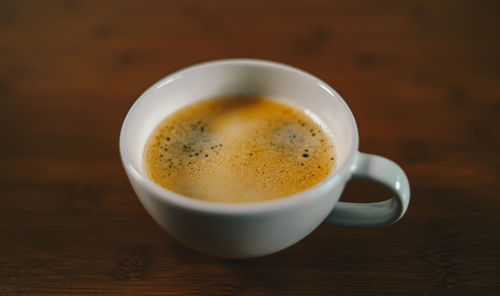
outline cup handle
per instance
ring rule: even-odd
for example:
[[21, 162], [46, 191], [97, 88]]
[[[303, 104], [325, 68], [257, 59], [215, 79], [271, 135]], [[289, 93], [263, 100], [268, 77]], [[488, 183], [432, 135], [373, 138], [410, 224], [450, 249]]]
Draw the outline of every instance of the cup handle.
[[324, 222], [337, 225], [359, 227], [374, 227], [388, 225], [394, 223], [402, 217], [406, 211], [409, 204], [410, 196], [410, 191], [408, 179], [403, 170], [394, 162], [386, 158], [380, 156], [358, 152], [356, 159], [351, 168], [352, 177], [371, 180], [386, 186], [394, 192], [393, 198], [382, 202], [368, 203], [337, 202], [329, 215]]

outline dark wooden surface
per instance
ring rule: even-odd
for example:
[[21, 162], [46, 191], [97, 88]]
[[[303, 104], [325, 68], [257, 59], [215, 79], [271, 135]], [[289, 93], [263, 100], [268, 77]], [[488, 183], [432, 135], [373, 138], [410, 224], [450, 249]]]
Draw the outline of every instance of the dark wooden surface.
[[[0, 295], [44, 294], [107, 295], [133, 294], [300, 295], [498, 295], [500, 287], [500, 138], [499, 129], [500, 101], [500, 17], [498, 1], [154, 1], [0, 1], [0, 277]], [[179, 244], [161, 230], [147, 214], [132, 191], [121, 166], [118, 150], [119, 128], [128, 109], [142, 91], [168, 73], [197, 62], [226, 57], [250, 57], [274, 60], [298, 66], [324, 79], [343, 95], [358, 120], [362, 151], [384, 155], [400, 163], [409, 176], [413, 198], [406, 216], [394, 226], [375, 229], [359, 229], [322, 225], [305, 240], [275, 255], [248, 260], [224, 260], [199, 254]], [[375, 185], [357, 181], [350, 184], [343, 199], [361, 201], [386, 199], [387, 191]]]

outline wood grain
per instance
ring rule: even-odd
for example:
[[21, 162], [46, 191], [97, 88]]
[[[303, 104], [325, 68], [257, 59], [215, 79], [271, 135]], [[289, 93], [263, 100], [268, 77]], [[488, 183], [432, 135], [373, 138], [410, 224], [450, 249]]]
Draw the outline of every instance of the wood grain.
[[[6, 1], [0, 2], [0, 218], [0, 295], [111, 295], [132, 294], [191, 295], [497, 295], [500, 284], [500, 199], [500, 140], [498, 117], [500, 110], [500, 41], [499, 6], [497, 1], [386, 1], [364, 2], [338, 1], [157, 1]], [[302, 68], [323, 79], [343, 95], [356, 117], [363, 151], [384, 155], [398, 162], [409, 175], [413, 197], [406, 217], [393, 226], [375, 229], [359, 229], [322, 225], [305, 240], [275, 255], [248, 260], [224, 260], [199, 254], [174, 241], [153, 222], [132, 192], [121, 166], [118, 153], [118, 132], [127, 110], [142, 91], [168, 73], [197, 62], [228, 57], [251, 57], [275, 60]], [[354, 180], [343, 195], [345, 200], [369, 201], [386, 199], [388, 192], [376, 185]]]

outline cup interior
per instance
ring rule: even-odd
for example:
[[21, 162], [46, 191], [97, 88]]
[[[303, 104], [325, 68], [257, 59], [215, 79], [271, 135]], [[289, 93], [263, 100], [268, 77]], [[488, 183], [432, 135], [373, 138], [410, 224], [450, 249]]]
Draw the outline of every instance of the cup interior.
[[324, 128], [333, 141], [336, 153], [336, 167], [331, 176], [347, 168], [348, 160], [353, 158], [358, 147], [358, 134], [354, 118], [347, 105], [337, 92], [321, 80], [301, 70], [285, 65], [269, 61], [242, 59], [231, 59], [204, 63], [187, 68], [174, 73], [162, 79], [143, 93], [130, 109], [123, 124], [120, 139], [120, 148], [122, 159], [126, 166], [130, 166], [138, 173], [146, 177], [143, 168], [143, 151], [149, 137], [157, 125], [169, 115], [183, 107], [205, 99], [235, 95], [253, 95], [262, 96], [285, 102], [305, 112]]

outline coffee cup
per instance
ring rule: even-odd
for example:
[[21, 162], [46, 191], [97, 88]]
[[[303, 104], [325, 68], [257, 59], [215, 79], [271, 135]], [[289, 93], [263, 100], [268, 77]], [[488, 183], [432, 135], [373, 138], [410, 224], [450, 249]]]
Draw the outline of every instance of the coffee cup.
[[[176, 72], [160, 80], [143, 93], [131, 107], [122, 125], [119, 144], [122, 162], [133, 189], [146, 210], [163, 229], [178, 241], [200, 252], [225, 258], [244, 258], [262, 256], [282, 250], [303, 239], [322, 223], [329, 223], [346, 226], [369, 227], [389, 225], [400, 219], [406, 211], [410, 200], [410, 190], [408, 180], [402, 169], [395, 163], [387, 158], [358, 151], [359, 136], [355, 120], [348, 106], [339, 94], [326, 83], [312, 75], [296, 68], [275, 62], [251, 59], [228, 59], [201, 63]], [[157, 125], [168, 116], [179, 109], [206, 99], [234, 95], [254, 95], [280, 99], [300, 108], [307, 114], [320, 119], [331, 135], [336, 151], [336, 167], [323, 181], [301, 192], [282, 198], [259, 202], [238, 204], [212, 202], [190, 198], [161, 187], [147, 177], [143, 164], [143, 156], [146, 142]], [[338, 201], [346, 184], [352, 177], [365, 178], [382, 184], [393, 191], [393, 197], [384, 201], [372, 203], [351, 203]]]

